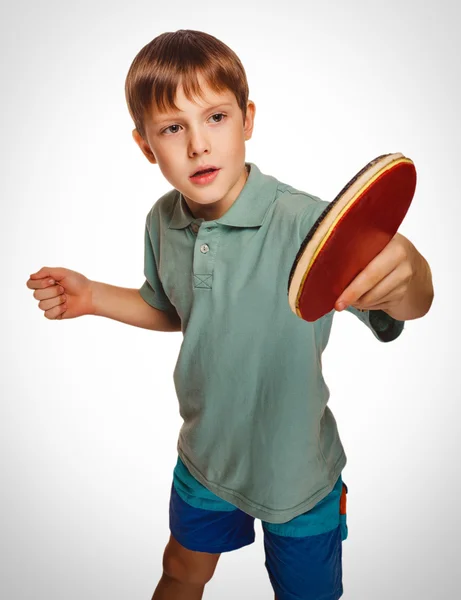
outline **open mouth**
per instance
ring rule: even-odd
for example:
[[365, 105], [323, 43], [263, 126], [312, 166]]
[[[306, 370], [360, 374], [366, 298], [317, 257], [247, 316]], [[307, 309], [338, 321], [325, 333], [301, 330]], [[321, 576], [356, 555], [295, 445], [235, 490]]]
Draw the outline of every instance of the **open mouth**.
[[205, 175], [209, 173], [215, 172], [218, 169], [211, 168], [210, 169], [200, 170], [193, 174], [192, 177], [201, 176]]

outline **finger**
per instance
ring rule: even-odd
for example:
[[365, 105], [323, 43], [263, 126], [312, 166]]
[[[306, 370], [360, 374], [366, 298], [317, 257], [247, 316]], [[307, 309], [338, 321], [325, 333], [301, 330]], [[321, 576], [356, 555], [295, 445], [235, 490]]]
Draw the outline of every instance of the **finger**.
[[39, 308], [42, 310], [47, 311], [66, 302], [67, 298], [66, 294], [62, 294], [46, 300], [39, 301]]
[[385, 277], [370, 290], [358, 298], [352, 303], [354, 306], [358, 305], [362, 306], [378, 304], [388, 296], [393, 293], [400, 284], [399, 276], [397, 269], [395, 269]]
[[52, 320], [62, 319], [64, 313], [65, 313], [67, 309], [67, 305], [68, 304], [64, 303], [44, 312], [44, 315], [47, 319]]
[[403, 296], [406, 290], [407, 285], [412, 276], [412, 271], [410, 266], [406, 262], [402, 262], [381, 281], [368, 293], [357, 299], [354, 305], [366, 305], [379, 304], [383, 301], [391, 301], [400, 300]]
[[391, 242], [363, 269], [342, 293], [336, 302], [336, 306], [340, 309], [339, 304], [346, 306], [356, 304], [358, 300], [375, 287], [391, 273], [395, 270], [398, 265], [398, 259], [392, 253]]
[[43, 267], [36, 272], [30, 275], [30, 279], [51, 278], [58, 281], [64, 278], [68, 270], [60, 267]]
[[368, 311], [375, 310], [386, 310], [386, 309], [391, 307], [392, 306], [392, 302], [388, 302], [384, 303], [381, 303], [376, 305], [366, 306], [368, 307], [361, 309], [364, 310]]
[[53, 269], [49, 267], [43, 267], [34, 273], [30, 274], [30, 279], [39, 279], [49, 277], [53, 277], [51, 273], [52, 270], [53, 272]]
[[29, 279], [26, 283], [27, 287], [30, 289], [39, 289], [57, 284], [55, 280], [51, 278], [44, 278], [42, 279]]
[[377, 274], [374, 269], [371, 268], [371, 262], [363, 271], [362, 270], [342, 293], [336, 302], [337, 309], [341, 310], [341, 306], [345, 307], [350, 305], [354, 305], [371, 290], [372, 290], [383, 276], [382, 274]]
[[36, 289], [33, 294], [33, 297], [38, 300], [45, 300], [56, 296], [60, 294], [65, 292], [64, 287], [57, 285], [53, 285], [55, 286], [51, 286], [44, 288], [40, 289]]
[[397, 303], [401, 301], [404, 295], [406, 288], [405, 283], [392, 290], [389, 294], [388, 294], [375, 303], [371, 302], [365, 303], [359, 302], [356, 304], [354, 306], [363, 310], [377, 310], [385, 308], [385, 307], [389, 308], [393, 306]]
[[390, 308], [396, 306], [402, 299], [404, 295], [405, 291], [404, 286], [400, 286], [389, 294], [373, 303], [374, 302], [362, 303], [358, 303], [354, 305], [355, 308], [359, 308], [361, 310], [379, 310], [385, 308]]

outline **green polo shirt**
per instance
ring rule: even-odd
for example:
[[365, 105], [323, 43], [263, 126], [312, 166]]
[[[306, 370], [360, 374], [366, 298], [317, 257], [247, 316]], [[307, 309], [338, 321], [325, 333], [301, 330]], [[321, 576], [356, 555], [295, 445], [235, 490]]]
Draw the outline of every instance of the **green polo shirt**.
[[[335, 310], [313, 323], [302, 320], [291, 311], [288, 301], [287, 284], [292, 264], [303, 240], [328, 203], [262, 173], [254, 163], [246, 163], [251, 170], [244, 188], [228, 211], [218, 219], [211, 221], [193, 217], [181, 193], [173, 189], [159, 199], [147, 215], [145, 234], [145, 281], [139, 291], [143, 299], [153, 307], [163, 310], [176, 310], [181, 319], [183, 338], [173, 377], [183, 423], [178, 438], [178, 454], [192, 476], [210, 491], [256, 518], [273, 523], [285, 522], [310, 509], [330, 492], [346, 463], [346, 457], [332, 412], [328, 407], [329, 391], [322, 374], [322, 353], [327, 344]], [[391, 341], [401, 333], [404, 324], [381, 311], [360, 311], [349, 308], [381, 341]]]

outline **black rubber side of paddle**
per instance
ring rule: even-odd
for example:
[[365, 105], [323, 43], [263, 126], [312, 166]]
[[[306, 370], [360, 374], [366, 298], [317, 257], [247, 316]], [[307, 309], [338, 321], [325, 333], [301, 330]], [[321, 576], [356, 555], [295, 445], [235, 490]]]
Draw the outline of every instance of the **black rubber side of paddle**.
[[302, 243], [294, 261], [289, 276], [287, 292], [288, 293], [295, 270], [300, 259], [307, 245], [325, 217], [346, 191], [363, 173], [374, 165], [383, 158], [390, 155], [392, 153], [388, 153], [377, 157], [371, 161], [364, 167], [346, 184], [333, 201], [328, 204], [328, 205], [318, 218], [312, 227]]

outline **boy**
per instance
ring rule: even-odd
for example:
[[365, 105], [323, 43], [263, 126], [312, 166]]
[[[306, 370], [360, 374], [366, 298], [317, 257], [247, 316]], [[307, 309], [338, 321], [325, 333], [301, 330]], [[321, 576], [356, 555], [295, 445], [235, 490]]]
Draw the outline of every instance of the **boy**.
[[[178, 460], [173, 475], [170, 506], [170, 539], [164, 552], [163, 573], [152, 600], [200, 600], [221, 554], [254, 542], [254, 518], [262, 519], [267, 572], [277, 600], [337, 600], [343, 593], [341, 562], [342, 542], [346, 537], [346, 487], [340, 475], [347, 461], [332, 413], [327, 406], [329, 391], [322, 377], [321, 356], [329, 337], [334, 311], [311, 324], [293, 315], [287, 300], [287, 276], [300, 245], [327, 203], [262, 173], [255, 164], [245, 162], [245, 141], [251, 138], [255, 114], [243, 66], [232, 50], [214, 37], [201, 32], [183, 30], [160, 35], [142, 49], [134, 59], [126, 79], [126, 101], [135, 125], [133, 137], [147, 159], [158, 166], [173, 189], [158, 200], [147, 214], [145, 232], [145, 282], [138, 291], [92, 281], [69, 269], [43, 267], [27, 281], [47, 318], [58, 319], [90, 314], [109, 317], [132, 325], [160, 331], [182, 331], [184, 337], [173, 376], [183, 423], [178, 440]], [[378, 339], [387, 343], [401, 334], [404, 320], [419, 318], [429, 310], [433, 294], [429, 265], [408, 240], [398, 234], [338, 299], [369, 328]]]

